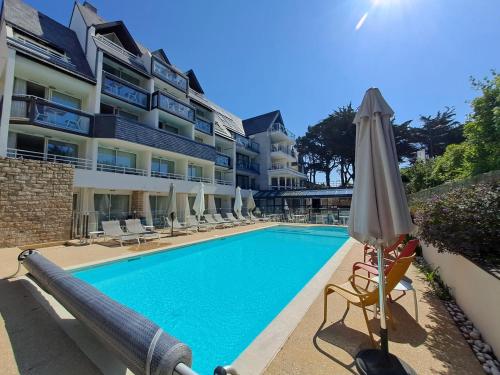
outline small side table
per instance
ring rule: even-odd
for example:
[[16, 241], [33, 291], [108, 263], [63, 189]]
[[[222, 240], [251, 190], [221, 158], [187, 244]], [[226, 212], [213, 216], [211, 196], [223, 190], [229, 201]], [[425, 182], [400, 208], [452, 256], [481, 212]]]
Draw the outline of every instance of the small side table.
[[105, 232], [103, 231], [93, 231], [89, 232], [89, 243], [92, 244], [93, 242], [93, 241], [102, 236], [104, 236]]

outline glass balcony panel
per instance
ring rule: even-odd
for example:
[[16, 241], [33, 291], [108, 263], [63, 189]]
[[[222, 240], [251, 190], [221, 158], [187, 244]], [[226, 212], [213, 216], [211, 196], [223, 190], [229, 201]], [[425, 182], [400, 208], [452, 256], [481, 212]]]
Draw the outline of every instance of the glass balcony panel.
[[148, 108], [148, 95], [134, 88], [130, 85], [128, 85], [117, 79], [114, 79], [111, 75], [107, 74], [103, 77], [103, 82], [102, 91], [105, 93], [124, 100], [128, 102], [144, 108]]
[[238, 145], [258, 153], [260, 151], [259, 144], [251, 140], [240, 135], [236, 134], [235, 136], [235, 140], [237, 144]]
[[223, 154], [217, 153], [216, 157], [215, 162], [216, 165], [229, 168], [231, 165], [231, 158], [228, 156]]
[[193, 122], [195, 121], [194, 116], [195, 112], [194, 109], [171, 97], [166, 95], [161, 92], [157, 92], [158, 103], [157, 104], [159, 108], [176, 115], [189, 121]]
[[152, 66], [153, 70], [153, 74], [157, 75], [160, 78], [166, 81], [183, 91], [187, 91], [187, 86], [188, 82], [186, 78], [182, 76], [167, 66], [154, 59], [153, 60], [153, 64]]
[[195, 127], [198, 130], [204, 133], [211, 135], [212, 133], [212, 125], [210, 122], [203, 120], [199, 118], [196, 118]]
[[22, 97], [16, 96], [12, 98], [11, 113], [12, 117], [28, 118], [36, 124], [46, 125], [57, 129], [66, 130], [78, 133], [85, 134], [89, 133], [92, 115], [84, 113], [78, 110], [67, 107], [38, 98], [28, 96]]

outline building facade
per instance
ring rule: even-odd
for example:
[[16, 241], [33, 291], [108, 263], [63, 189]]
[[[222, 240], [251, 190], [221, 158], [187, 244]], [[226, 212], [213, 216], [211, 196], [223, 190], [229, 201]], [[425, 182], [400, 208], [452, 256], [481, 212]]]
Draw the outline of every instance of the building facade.
[[175, 184], [180, 216], [187, 214], [185, 201], [193, 200], [201, 182], [205, 184], [207, 207], [220, 210], [231, 208], [236, 186], [246, 189], [289, 189], [301, 187], [306, 176], [299, 171], [293, 136], [285, 127], [280, 112], [276, 111], [244, 121], [208, 99], [193, 70], [181, 72], [162, 49], [151, 51], [135, 40], [123, 21], [107, 21], [100, 16], [97, 9], [89, 3], [75, 3], [68, 27], [59, 23], [19, 0], [4, 0], [2, 9], [0, 39], [0, 91], [2, 95], [0, 129], [0, 156], [70, 164], [74, 166], [73, 212], [95, 212], [101, 219], [121, 219], [135, 215], [144, 217], [148, 224], [156, 222], [166, 207], [168, 191], [171, 183]]

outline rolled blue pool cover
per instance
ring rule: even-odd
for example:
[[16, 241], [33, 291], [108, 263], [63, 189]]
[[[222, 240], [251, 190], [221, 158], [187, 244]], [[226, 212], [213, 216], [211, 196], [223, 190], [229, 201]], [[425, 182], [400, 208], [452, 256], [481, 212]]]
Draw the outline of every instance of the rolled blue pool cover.
[[85, 326], [136, 375], [172, 375], [176, 366], [181, 363], [191, 366], [192, 356], [191, 349], [185, 344], [163, 331], [158, 325], [131, 309], [113, 300], [92, 286], [81, 280], [74, 277], [69, 273], [48, 260], [39, 253], [35, 252], [26, 256], [23, 264], [40, 287], [49, 293], [77, 319]]

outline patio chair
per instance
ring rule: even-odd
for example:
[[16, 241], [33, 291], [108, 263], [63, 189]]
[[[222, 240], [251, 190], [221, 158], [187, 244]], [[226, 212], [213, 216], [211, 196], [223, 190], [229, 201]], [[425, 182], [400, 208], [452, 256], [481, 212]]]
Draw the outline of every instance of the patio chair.
[[[394, 291], [402, 292], [402, 294], [394, 300], [389, 293], [389, 298], [391, 302], [394, 302], [405, 296], [407, 292], [412, 292], [413, 296], [415, 316], [415, 319], [418, 323], [418, 301], [416, 291], [413, 287], [412, 280], [405, 276], [394, 288]], [[353, 264], [353, 274], [359, 270], [363, 270], [367, 272], [372, 281], [378, 281], [378, 268], [376, 264], [370, 263], [357, 262]], [[417, 239], [409, 241], [404, 247], [395, 259], [410, 257], [414, 255], [419, 242]], [[395, 260], [387, 260], [387, 265], [384, 272], [387, 276], [394, 265]]]
[[143, 240], [152, 239], [159, 239], [160, 237], [159, 233], [155, 231], [150, 231], [146, 230], [139, 219], [128, 219], [126, 220], [125, 221], [128, 234], [129, 233], [131, 233], [138, 234], [140, 238], [145, 239]]
[[[384, 249], [384, 257], [386, 257], [392, 253], [393, 257], [397, 255], [396, 252], [400, 244], [405, 240], [406, 236], [405, 234], [401, 235], [400, 235], [398, 239], [395, 243]], [[366, 244], [365, 244], [363, 249], [364, 253], [364, 257], [363, 261], [366, 262], [368, 256], [372, 259], [376, 259], [377, 255], [377, 248], [376, 250], [373, 246]]]
[[140, 239], [138, 234], [132, 233], [126, 233], [121, 229], [119, 221], [102, 221], [102, 227], [105, 237], [109, 237], [119, 242], [122, 247], [124, 242], [133, 241], [140, 244]]
[[213, 219], [220, 223], [224, 223], [229, 224], [232, 226], [235, 226], [240, 224], [238, 223], [234, 223], [222, 217], [221, 214], [213, 214]]
[[[379, 300], [378, 282], [357, 274], [353, 274], [349, 278], [347, 282], [343, 284], [328, 284], [324, 290], [324, 323], [327, 319], [328, 306], [327, 304], [329, 295], [336, 292], [347, 301], [347, 313], [351, 304], [361, 308], [372, 344], [375, 348], [377, 346], [374, 338], [369, 326], [367, 311], [367, 307], [374, 306], [376, 311]], [[400, 258], [396, 260], [387, 275], [385, 291], [387, 297], [394, 289], [403, 278], [415, 256]], [[392, 326], [394, 325], [391, 311], [389, 306], [387, 306], [388, 319]], [[356, 281], [367, 281], [369, 284], [364, 287], [357, 284]]]
[[207, 214], [203, 216], [207, 222], [208, 223], [214, 225], [215, 228], [226, 228], [234, 226], [230, 223], [220, 222], [216, 221], [212, 215], [211, 214]]
[[240, 225], [244, 225], [249, 224], [245, 221], [242, 221], [238, 219], [230, 212], [229, 211], [226, 215], [227, 220], [228, 220], [236, 224], [237, 222]]

